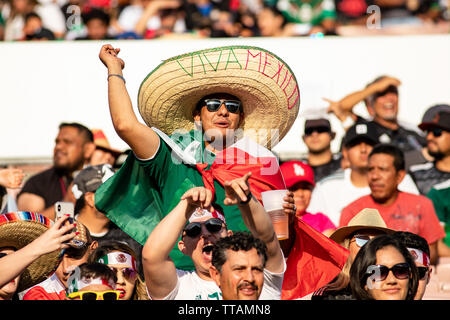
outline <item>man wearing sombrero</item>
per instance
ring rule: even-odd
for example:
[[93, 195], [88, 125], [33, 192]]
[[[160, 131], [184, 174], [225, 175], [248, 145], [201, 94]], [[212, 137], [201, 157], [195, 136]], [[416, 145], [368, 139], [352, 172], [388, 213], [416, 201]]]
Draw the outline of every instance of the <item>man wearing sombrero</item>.
[[[144, 244], [150, 232], [163, 217], [174, 208], [185, 191], [193, 187], [204, 186], [213, 191], [218, 208], [226, 217], [231, 230], [247, 230], [236, 206], [224, 206], [224, 183], [253, 172], [249, 182], [252, 194], [259, 199], [262, 191], [285, 188], [276, 158], [265, 146], [272, 147], [287, 133], [297, 116], [299, 108], [299, 91], [295, 76], [287, 65], [274, 54], [259, 48], [243, 46], [233, 46], [204, 50], [175, 57], [164, 61], [143, 80], [139, 91], [138, 102], [139, 110], [146, 124], [139, 122], [133, 110], [122, 72], [125, 63], [117, 56], [120, 50], [105, 44], [98, 55], [108, 70], [108, 94], [111, 117], [116, 132], [133, 150], [122, 168], [96, 191], [96, 207], [139, 242]], [[181, 254], [174, 249], [171, 255], [178, 267], [191, 266], [190, 261], [180, 262]]]
[[[295, 76], [287, 64], [274, 54], [264, 49], [246, 46], [231, 46], [202, 50], [177, 56], [164, 61], [145, 78], [140, 87], [138, 97], [138, 107], [146, 125], [139, 122], [134, 112], [122, 72], [124, 61], [117, 56], [120, 50], [108, 45], [101, 47], [99, 57], [108, 70], [108, 92], [110, 112], [114, 127], [118, 134], [133, 150], [121, 168], [95, 192], [95, 206], [138, 242], [144, 244], [154, 228], [178, 203], [185, 192], [194, 187], [203, 186], [212, 191], [215, 208], [226, 217], [228, 229], [235, 231], [247, 230], [237, 205], [226, 205], [224, 184], [252, 172], [248, 181], [251, 194], [261, 202], [261, 192], [269, 190], [286, 189], [276, 157], [266, 148], [271, 148], [286, 135], [296, 118], [299, 110], [300, 94]], [[328, 272], [333, 278], [340, 270], [341, 262], [335, 262], [325, 268], [318, 267], [307, 277], [292, 276], [302, 288], [305, 280], [311, 282], [311, 291], [315, 290], [316, 280]], [[311, 234], [307, 231], [299, 233], [299, 239], [307, 246], [321, 247], [326, 253], [334, 250], [335, 243], [321, 241], [315, 233], [302, 240], [303, 234]], [[192, 261], [175, 246], [169, 255], [178, 269], [193, 269]], [[292, 268], [297, 269], [314, 260], [310, 255], [300, 255], [292, 260]], [[288, 213], [295, 209], [291, 192], [285, 198], [284, 212]], [[325, 258], [331, 260], [342, 260], [340, 251]], [[304, 230], [310, 227], [303, 223], [300, 228]]]

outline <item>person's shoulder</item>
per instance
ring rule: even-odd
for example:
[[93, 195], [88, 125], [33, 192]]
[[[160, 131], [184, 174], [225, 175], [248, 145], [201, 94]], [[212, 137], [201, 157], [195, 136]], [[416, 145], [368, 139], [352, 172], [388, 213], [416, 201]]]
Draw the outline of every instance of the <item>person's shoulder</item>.
[[433, 186], [432, 190], [434, 189], [440, 191], [438, 190], [442, 190], [450, 188], [450, 179], [448, 180], [447, 180], [443, 182], [437, 184]]
[[431, 200], [427, 197], [423, 195], [419, 194], [415, 194], [407, 192], [402, 192], [402, 190], [399, 194], [398, 200], [407, 203], [427, 203], [432, 204]]
[[410, 165], [409, 171], [413, 173], [415, 173], [421, 171], [426, 171], [430, 170], [434, 168], [434, 163], [432, 162], [428, 162], [420, 164], [415, 164], [411, 166]]
[[340, 182], [345, 180], [345, 171], [342, 169], [340, 169], [331, 174], [322, 178], [316, 185], [316, 187], [321, 186], [327, 185], [331, 183], [333, 183]]

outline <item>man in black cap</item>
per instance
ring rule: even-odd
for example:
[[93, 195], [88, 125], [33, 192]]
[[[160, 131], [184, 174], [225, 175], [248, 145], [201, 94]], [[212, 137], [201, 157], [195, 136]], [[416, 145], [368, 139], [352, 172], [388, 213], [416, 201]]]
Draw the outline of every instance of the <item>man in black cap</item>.
[[[367, 177], [368, 171], [368, 157], [373, 148], [377, 143], [377, 132], [374, 124], [370, 123], [362, 123], [351, 126], [347, 131], [342, 141], [342, 153], [344, 158], [349, 164], [349, 168], [344, 170], [340, 170], [319, 182], [313, 192], [308, 210], [312, 212], [321, 212], [328, 216], [338, 226], [341, 210], [347, 205], [360, 197], [370, 194], [370, 190]], [[406, 175], [399, 187], [404, 191], [418, 194], [417, 188], [410, 177]]]
[[443, 108], [439, 109], [441, 111], [434, 114], [433, 119], [425, 119], [418, 127], [426, 133], [427, 145], [427, 151], [434, 159], [434, 161], [423, 164], [415, 165], [410, 168], [410, 173], [412, 177], [417, 185], [419, 190], [422, 195], [426, 195], [434, 185], [450, 180], [450, 105], [441, 105], [447, 107], [447, 109]]
[[335, 137], [336, 133], [331, 130], [331, 126], [329, 120], [323, 118], [309, 119], [305, 121], [303, 139], [308, 149], [307, 159], [302, 160], [313, 168], [315, 181], [319, 181], [323, 178], [333, 173], [341, 168], [341, 154], [333, 154], [331, 150], [331, 142]]
[[[405, 153], [409, 151], [414, 151], [419, 152], [426, 144], [426, 139], [412, 128], [408, 128], [404, 123], [400, 124], [398, 120], [398, 106], [399, 100], [398, 87], [401, 83], [398, 79], [387, 76], [380, 76], [368, 84], [364, 89], [352, 93], [346, 96], [342, 99], [336, 102], [329, 100], [330, 104], [329, 111], [334, 113], [342, 122], [345, 128], [353, 124], [365, 123], [369, 122], [374, 124], [376, 130], [379, 143], [391, 143], [396, 145]], [[369, 114], [373, 120], [365, 119], [353, 113], [353, 107], [361, 101], [365, 102]]]

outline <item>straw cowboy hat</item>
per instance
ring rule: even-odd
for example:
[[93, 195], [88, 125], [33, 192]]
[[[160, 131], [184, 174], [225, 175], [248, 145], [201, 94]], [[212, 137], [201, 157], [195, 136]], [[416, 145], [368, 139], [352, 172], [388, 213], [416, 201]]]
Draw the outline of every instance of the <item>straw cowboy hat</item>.
[[381, 216], [377, 209], [365, 208], [356, 215], [349, 221], [348, 225], [340, 228], [335, 231], [329, 238], [337, 243], [341, 243], [348, 237], [353, 233], [359, 230], [369, 229], [378, 230], [384, 232], [388, 234], [395, 232], [395, 230], [389, 229]]
[[[7, 247], [12, 247], [18, 250], [29, 244], [44, 233], [53, 225], [53, 221], [44, 216], [37, 213], [22, 211], [0, 215], [0, 248]], [[22, 272], [17, 292], [24, 290], [43, 281], [48, 278], [57, 267], [60, 261], [61, 251], [57, 250], [41, 256], [33, 262]], [[83, 246], [86, 241], [86, 228], [77, 222], [77, 231], [81, 232], [71, 241], [70, 245], [75, 248]]]
[[[263, 146], [271, 148], [286, 135], [297, 117], [300, 103], [300, 92], [295, 75], [287, 64], [273, 53], [261, 48], [246, 46], [227, 46], [202, 50], [181, 55], [165, 60], [150, 73], [141, 84], [138, 95], [138, 107], [141, 115], [148, 126], [157, 128], [169, 135], [177, 131], [184, 132], [194, 129], [193, 112], [197, 103], [202, 97], [214, 93], [227, 93], [238, 97], [242, 103], [245, 116], [239, 127], [243, 129], [245, 135], [250, 137]], [[278, 134], [270, 130], [278, 130]]]

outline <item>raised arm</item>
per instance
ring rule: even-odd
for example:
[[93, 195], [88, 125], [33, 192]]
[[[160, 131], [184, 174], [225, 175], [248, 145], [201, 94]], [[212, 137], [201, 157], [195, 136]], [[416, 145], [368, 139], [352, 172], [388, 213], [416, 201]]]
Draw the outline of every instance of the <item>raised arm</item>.
[[113, 48], [111, 44], [102, 45], [99, 56], [100, 59], [106, 67], [108, 72], [108, 96], [110, 113], [115, 130], [120, 137], [128, 144], [138, 158], [143, 159], [149, 159], [155, 154], [159, 146], [159, 136], [153, 130], [143, 123], [139, 122], [133, 110], [132, 104], [123, 79], [123, 75], [122, 70], [125, 65], [123, 60], [118, 57], [120, 50], [119, 48]]
[[390, 85], [398, 86], [402, 83], [398, 79], [391, 77], [385, 77], [375, 82], [365, 88], [361, 90], [356, 91], [347, 95], [343, 98], [338, 101], [334, 101], [324, 98], [324, 100], [330, 103], [328, 110], [328, 112], [333, 112], [341, 121], [345, 120], [347, 116], [352, 114], [354, 106], [360, 102], [364, 100], [373, 94], [379, 92], [386, 90]]
[[[259, 201], [251, 195], [248, 180], [251, 175], [251, 171], [241, 178], [225, 182], [224, 186], [226, 195], [224, 202], [225, 205], [238, 205], [239, 209], [240, 210], [245, 224], [254, 237], [261, 239], [267, 245], [267, 258], [266, 269], [274, 273], [278, 273], [283, 272], [284, 268], [283, 254], [269, 215]], [[291, 210], [294, 202], [292, 197], [291, 204], [286, 203], [285, 210]], [[245, 203], [249, 196], [251, 198], [249, 202]]]
[[169, 256], [172, 249], [177, 242], [180, 235], [190, 216], [197, 207], [202, 206], [205, 208], [210, 208], [212, 197], [212, 192], [202, 187], [189, 189], [182, 197], [180, 201], [176, 207], [154, 228], [147, 240], [142, 251], [142, 260], [146, 285], [149, 293], [152, 299], [162, 299], [172, 292], [176, 285], [178, 280], [175, 265]]
[[69, 216], [64, 216], [64, 217], [56, 221], [53, 226], [49, 228], [46, 232], [29, 244], [21, 249], [2, 258], [0, 258], [0, 279], [0, 288], [4, 286], [7, 283], [14, 279], [26, 269], [30, 264], [41, 256], [59, 249], [67, 248], [69, 246], [65, 242], [69, 241], [77, 235], [73, 232], [66, 234], [66, 233], [74, 228], [74, 224], [63, 225]]

